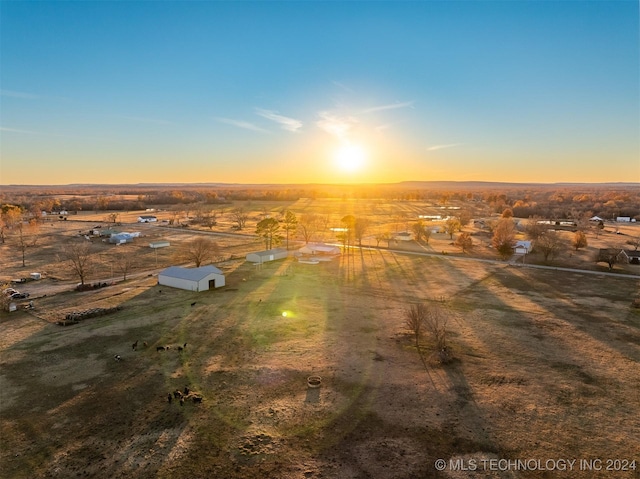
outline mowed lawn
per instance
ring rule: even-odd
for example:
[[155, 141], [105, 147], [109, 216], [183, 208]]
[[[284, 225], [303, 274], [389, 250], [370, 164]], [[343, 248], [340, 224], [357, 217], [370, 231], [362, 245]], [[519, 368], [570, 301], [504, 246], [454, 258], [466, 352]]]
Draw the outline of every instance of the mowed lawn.
[[[434, 257], [419, 257], [382, 251], [358, 250], [333, 262], [307, 266], [288, 260], [264, 265], [262, 270], [241, 262], [229, 269], [226, 288], [198, 294], [159, 286], [151, 276], [94, 292], [68, 293], [39, 299], [37, 315], [92, 307], [120, 305], [121, 311], [64, 328], [22, 312], [3, 317], [0, 355], [1, 425], [0, 476], [9, 478], [68, 477], [380, 478], [463, 477], [638, 477], [638, 471], [576, 470], [570, 471], [477, 471], [475, 476], [435, 468], [435, 460], [444, 459], [448, 465], [472, 460], [529, 459], [640, 460], [640, 314], [630, 306], [640, 289], [639, 280], [539, 270]], [[426, 368], [403, 321], [407, 306], [418, 301], [440, 306], [448, 312], [448, 341], [455, 359], [450, 365], [438, 365], [429, 336], [422, 339]], [[186, 387], [203, 398], [202, 402], [168, 400], [168, 394]], [[321, 388], [308, 389], [306, 379], [312, 375], [322, 376]]]

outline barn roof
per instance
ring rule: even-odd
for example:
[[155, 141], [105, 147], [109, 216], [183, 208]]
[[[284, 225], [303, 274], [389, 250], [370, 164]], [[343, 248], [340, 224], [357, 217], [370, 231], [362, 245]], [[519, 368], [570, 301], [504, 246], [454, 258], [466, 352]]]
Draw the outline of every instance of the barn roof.
[[221, 270], [211, 265], [195, 268], [185, 268], [176, 266], [172, 266], [160, 272], [159, 275], [165, 276], [193, 281], [199, 281], [212, 273], [219, 274], [223, 274]]
[[274, 254], [283, 253], [287, 252], [287, 250], [283, 248], [277, 248], [273, 249], [250, 253], [251, 254], [257, 255], [261, 257], [267, 257]]

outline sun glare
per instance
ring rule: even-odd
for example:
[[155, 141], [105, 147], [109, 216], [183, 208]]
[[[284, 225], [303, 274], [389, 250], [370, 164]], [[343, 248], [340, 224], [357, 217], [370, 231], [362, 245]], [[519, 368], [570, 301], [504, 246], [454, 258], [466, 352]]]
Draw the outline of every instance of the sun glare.
[[340, 169], [347, 172], [355, 172], [360, 170], [364, 166], [366, 158], [366, 152], [361, 146], [353, 144], [347, 144], [340, 147], [335, 154], [335, 162]]

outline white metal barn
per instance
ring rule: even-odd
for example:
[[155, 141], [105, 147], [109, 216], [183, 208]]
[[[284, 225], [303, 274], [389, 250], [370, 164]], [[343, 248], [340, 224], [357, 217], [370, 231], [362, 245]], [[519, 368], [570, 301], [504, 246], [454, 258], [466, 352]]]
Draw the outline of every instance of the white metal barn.
[[286, 259], [288, 256], [288, 251], [282, 247], [273, 249], [247, 254], [245, 259], [250, 262], [255, 263], [261, 264], [266, 262], [273, 261], [281, 259]]
[[174, 266], [168, 268], [159, 273], [158, 278], [158, 284], [186, 290], [199, 292], [221, 287], [225, 285], [225, 277], [221, 270], [212, 265], [196, 268], [185, 268]]

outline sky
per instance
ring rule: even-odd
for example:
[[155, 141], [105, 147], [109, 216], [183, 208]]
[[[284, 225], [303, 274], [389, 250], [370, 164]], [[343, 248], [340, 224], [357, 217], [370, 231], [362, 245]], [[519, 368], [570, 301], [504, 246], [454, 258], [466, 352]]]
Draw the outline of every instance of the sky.
[[1, 1], [0, 11], [0, 184], [149, 183], [388, 183], [423, 180], [527, 182], [640, 182], [640, 66], [639, 1], [626, 1], [316, 1]]

